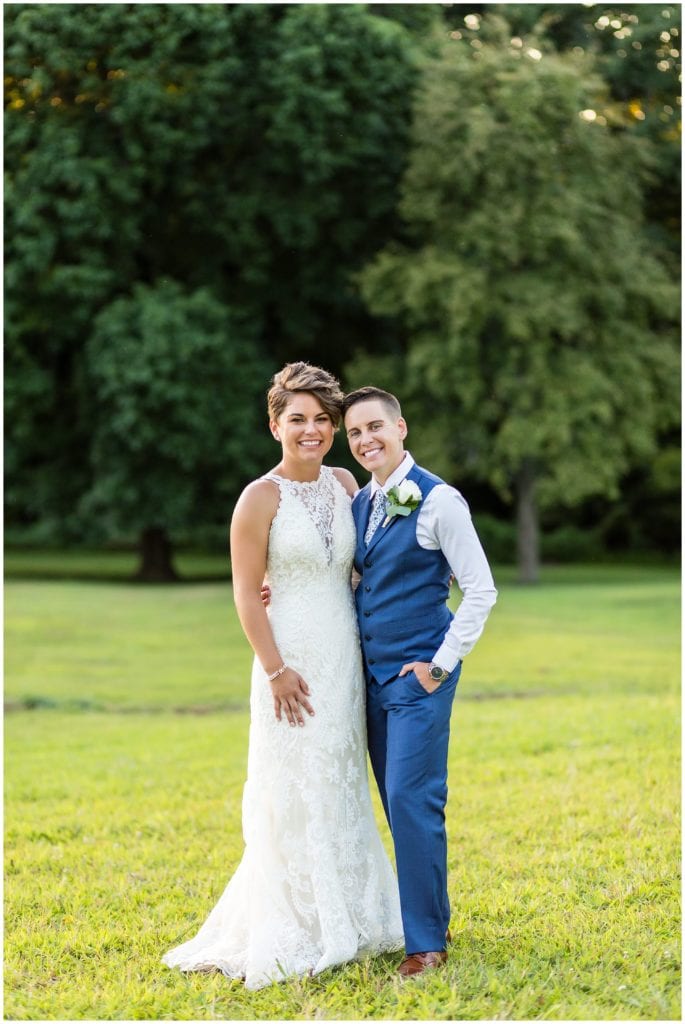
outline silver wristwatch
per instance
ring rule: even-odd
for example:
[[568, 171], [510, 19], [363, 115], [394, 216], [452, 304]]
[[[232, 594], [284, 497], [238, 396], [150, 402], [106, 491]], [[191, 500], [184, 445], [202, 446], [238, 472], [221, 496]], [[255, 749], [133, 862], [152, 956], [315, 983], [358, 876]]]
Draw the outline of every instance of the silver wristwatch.
[[440, 684], [448, 678], [449, 672], [445, 670], [435, 663], [431, 662], [428, 667], [428, 670], [432, 680]]

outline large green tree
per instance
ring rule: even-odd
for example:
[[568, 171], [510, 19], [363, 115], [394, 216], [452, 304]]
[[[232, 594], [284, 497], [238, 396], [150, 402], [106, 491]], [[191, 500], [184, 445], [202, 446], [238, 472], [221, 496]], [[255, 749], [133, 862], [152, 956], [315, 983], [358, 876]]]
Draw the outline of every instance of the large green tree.
[[205, 288], [187, 294], [174, 282], [161, 280], [153, 286], [137, 285], [131, 294], [115, 300], [96, 317], [86, 348], [85, 370], [92, 406], [89, 418], [91, 437], [89, 452], [91, 487], [82, 497], [80, 510], [86, 519], [97, 524], [101, 537], [122, 536], [134, 530], [142, 539], [141, 580], [163, 580], [173, 576], [169, 538], [176, 531], [186, 530], [206, 508], [228, 509], [246, 473], [258, 475], [263, 451], [257, 426], [262, 408], [266, 367], [257, 355], [251, 323], [241, 322]]
[[[483, 15], [500, 13], [509, 22], [512, 38], [539, 33], [558, 51], [592, 55], [608, 89], [595, 109], [605, 118], [613, 130], [637, 136], [649, 146], [650, 174], [643, 184], [645, 228], [651, 240], [659, 246], [676, 277], [680, 272], [681, 234], [681, 135], [682, 7], [674, 4], [523, 4], [452, 5], [443, 9], [450, 30], [460, 32], [471, 45], [478, 46]], [[656, 462], [651, 457], [636, 462], [621, 480], [619, 501], [609, 497], [588, 499], [575, 508], [550, 507], [544, 510], [543, 524], [553, 530], [569, 523], [601, 532], [608, 547], [656, 550], [676, 554], [680, 544], [680, 478], [673, 476], [670, 488], [664, 486], [661, 474], [654, 475]], [[678, 425], [660, 435], [658, 462], [680, 459], [680, 431]], [[497, 508], [496, 498], [470, 481], [484, 501]], [[619, 504], [622, 518], [631, 523], [630, 529], [616, 529]], [[658, 512], [651, 497], [658, 492]]]
[[[590, 494], [614, 494], [618, 480], [630, 465], [653, 454], [659, 432], [674, 422], [678, 414], [677, 290], [644, 231], [642, 195], [646, 157], [637, 139], [613, 130], [598, 110], [607, 90], [584, 54], [556, 55], [541, 43], [515, 37], [505, 20], [485, 17], [477, 41], [456, 32], [426, 66], [415, 110], [412, 155], [403, 186], [404, 237], [383, 250], [363, 274], [363, 290], [373, 311], [396, 320], [407, 338], [407, 355], [390, 370], [424, 424], [422, 447], [449, 476], [459, 471], [486, 478], [505, 498], [513, 494], [517, 507], [520, 575], [523, 581], [536, 580], [539, 560], [538, 509], [549, 504], [572, 505]], [[362, 356], [350, 370], [354, 378], [384, 371]]]
[[[141, 466], [129, 457], [135, 436], [145, 437], [150, 460], [167, 445], [165, 422], [187, 415], [185, 448], [214, 450], [224, 428], [252, 438], [247, 448], [225, 442], [226, 467], [204, 475], [202, 489], [189, 483], [190, 467], [176, 481], [170, 471], [157, 478], [157, 508], [176, 509], [166, 526], [224, 520], [232, 494], [267, 456], [262, 403], [255, 399], [255, 385], [243, 386], [248, 370], [266, 387], [266, 371], [289, 357], [321, 359], [335, 371], [343, 364], [353, 338], [378, 333], [349, 277], [395, 228], [397, 188], [405, 162], [415, 59], [413, 33], [391, 17], [373, 16], [363, 5], [23, 4], [5, 7], [6, 305], [7, 523], [36, 523], [57, 537], [101, 536], [102, 528], [150, 536], [140, 516], [150, 502], [129, 500], [139, 493]], [[215, 409], [211, 388], [223, 389], [228, 367], [237, 371], [230, 399], [233, 417], [205, 434], [210, 417], [193, 414], [190, 391], [177, 380], [188, 360], [207, 383], [195, 399]], [[127, 366], [142, 375], [128, 409], [128, 446], [113, 441], [112, 407], [92, 400], [120, 380], [117, 402], [124, 399]], [[170, 384], [165, 416], [154, 422], [145, 412], [164, 381]], [[203, 304], [212, 327], [192, 324], [193, 301]], [[168, 318], [152, 314], [167, 302]], [[163, 366], [156, 380], [156, 352]]]
[[[650, 233], [663, 247], [677, 270], [680, 253], [681, 171], [681, 6], [671, 4], [628, 4], [616, 6], [609, 4], [507, 4], [494, 6], [489, 10], [503, 13], [511, 25], [513, 35], [542, 31], [549, 42], [560, 52], [588, 53], [595, 57], [597, 67], [608, 87], [601, 110], [613, 128], [633, 134], [649, 143], [652, 164], [650, 177], [645, 186], [645, 217]], [[480, 31], [463, 28], [470, 41], [478, 36]]]

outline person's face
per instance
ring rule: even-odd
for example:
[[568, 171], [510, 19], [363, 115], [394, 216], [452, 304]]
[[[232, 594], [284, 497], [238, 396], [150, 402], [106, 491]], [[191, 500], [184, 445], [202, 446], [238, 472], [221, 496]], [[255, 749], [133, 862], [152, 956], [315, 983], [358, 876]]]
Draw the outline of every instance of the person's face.
[[321, 462], [332, 446], [334, 435], [334, 427], [330, 415], [325, 411], [316, 397], [308, 392], [295, 392], [276, 421], [270, 421], [270, 429], [275, 439], [282, 443], [284, 458], [307, 464]]
[[380, 399], [371, 399], [353, 404], [345, 416], [345, 428], [351, 452], [358, 463], [375, 476], [379, 484], [384, 484], [393, 471], [397, 468], [404, 457], [403, 441], [407, 434], [407, 425], [403, 418], [394, 418], [390, 409]]

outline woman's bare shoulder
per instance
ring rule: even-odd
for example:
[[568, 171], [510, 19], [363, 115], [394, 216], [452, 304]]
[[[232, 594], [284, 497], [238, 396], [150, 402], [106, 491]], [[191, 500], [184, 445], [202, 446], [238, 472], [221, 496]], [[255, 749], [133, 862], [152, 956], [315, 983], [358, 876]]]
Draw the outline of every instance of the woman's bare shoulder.
[[242, 492], [235, 506], [234, 519], [237, 514], [241, 519], [248, 519], [252, 517], [272, 519], [278, 507], [279, 501], [279, 488], [276, 482], [262, 476], [248, 484]]
[[332, 467], [332, 471], [338, 481], [345, 489], [352, 499], [359, 489], [356, 479], [351, 472], [346, 469], [339, 467]]

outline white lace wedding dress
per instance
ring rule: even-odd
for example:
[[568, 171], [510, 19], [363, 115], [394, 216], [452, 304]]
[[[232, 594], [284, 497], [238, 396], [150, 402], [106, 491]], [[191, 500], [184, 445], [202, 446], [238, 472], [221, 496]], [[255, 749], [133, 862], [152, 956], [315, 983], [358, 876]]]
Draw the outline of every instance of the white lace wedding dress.
[[269, 616], [276, 643], [285, 663], [297, 670], [308, 683], [315, 717], [305, 716], [305, 727], [294, 727], [275, 718], [270, 686], [256, 658], [252, 673], [248, 776], [243, 798], [244, 856], [222, 896], [195, 938], [167, 953], [163, 962], [186, 971], [219, 969], [230, 978], [244, 978], [247, 988], [257, 988], [292, 975], [313, 974], [368, 953], [400, 948], [403, 942], [397, 882], [381, 843], [373, 815], [367, 779], [364, 685], [350, 575], [356, 536], [348, 496], [329, 468], [323, 466], [317, 482], [299, 483], [272, 476], [280, 491], [280, 504], [271, 528], [268, 557], [268, 579], [271, 589]]

